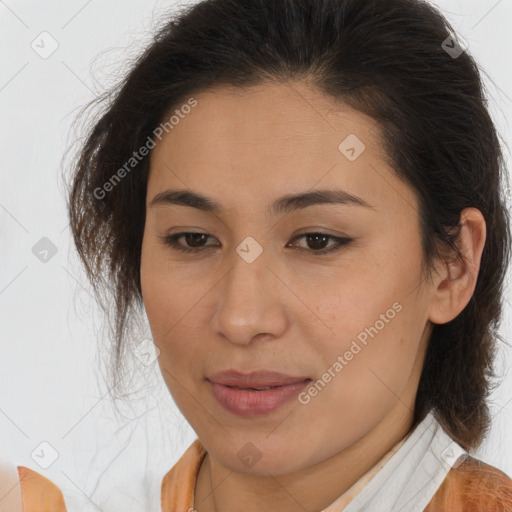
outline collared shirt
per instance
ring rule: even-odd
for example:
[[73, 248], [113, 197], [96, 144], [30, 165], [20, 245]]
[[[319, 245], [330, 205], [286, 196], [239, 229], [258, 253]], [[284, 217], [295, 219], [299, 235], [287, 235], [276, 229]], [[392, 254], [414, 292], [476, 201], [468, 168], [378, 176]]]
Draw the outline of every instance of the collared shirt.
[[[421, 423], [399, 442], [351, 487], [321, 512], [512, 512], [512, 480], [501, 471], [472, 457], [446, 434], [431, 411]], [[191, 512], [194, 508], [194, 490], [198, 472], [207, 451], [197, 438], [188, 448], [172, 469], [164, 475], [161, 485], [161, 509], [153, 512]], [[67, 501], [58, 487], [39, 473], [23, 466], [17, 466], [22, 490], [23, 512], [80, 512], [66, 508]]]

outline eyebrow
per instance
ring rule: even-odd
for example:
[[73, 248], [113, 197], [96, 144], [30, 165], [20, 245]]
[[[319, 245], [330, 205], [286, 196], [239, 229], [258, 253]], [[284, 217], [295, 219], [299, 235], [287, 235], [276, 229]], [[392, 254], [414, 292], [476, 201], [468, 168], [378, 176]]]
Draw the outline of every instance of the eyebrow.
[[[273, 215], [288, 213], [316, 205], [335, 204], [349, 206], [359, 206], [375, 210], [375, 208], [361, 198], [343, 190], [327, 189], [322, 189], [296, 194], [287, 194], [275, 200], [272, 204], [270, 210]], [[223, 206], [212, 198], [203, 195], [189, 190], [183, 189], [172, 190], [170, 189], [159, 193], [153, 198], [149, 204], [150, 208], [159, 205], [178, 205], [191, 207], [202, 211], [219, 214], [224, 212]]]

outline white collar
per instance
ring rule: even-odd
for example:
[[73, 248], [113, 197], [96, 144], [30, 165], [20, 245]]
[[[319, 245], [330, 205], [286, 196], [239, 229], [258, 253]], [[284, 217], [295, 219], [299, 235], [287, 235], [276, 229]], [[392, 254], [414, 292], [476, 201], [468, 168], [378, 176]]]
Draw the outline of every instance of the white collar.
[[467, 456], [467, 452], [457, 443], [450, 438], [435, 418], [433, 412], [429, 413], [406, 438], [402, 445], [395, 453], [343, 510], [343, 512], [422, 512], [426, 507], [442, 483], [450, 469], [455, 465], [460, 458]]

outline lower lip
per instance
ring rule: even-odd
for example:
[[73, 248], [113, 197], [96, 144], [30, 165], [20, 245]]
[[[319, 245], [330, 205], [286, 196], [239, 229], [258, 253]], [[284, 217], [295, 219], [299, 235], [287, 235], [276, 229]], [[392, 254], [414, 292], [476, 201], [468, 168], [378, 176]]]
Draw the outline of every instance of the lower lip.
[[308, 385], [310, 379], [301, 381], [260, 391], [251, 391], [233, 388], [209, 381], [214, 395], [218, 402], [227, 410], [239, 416], [246, 417], [250, 417], [267, 414], [277, 409], [296, 396], [302, 389]]

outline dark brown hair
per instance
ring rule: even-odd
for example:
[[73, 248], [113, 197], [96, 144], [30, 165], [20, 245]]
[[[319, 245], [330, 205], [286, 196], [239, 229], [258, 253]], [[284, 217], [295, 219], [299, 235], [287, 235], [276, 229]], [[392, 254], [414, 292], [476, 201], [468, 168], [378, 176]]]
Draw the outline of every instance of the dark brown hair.
[[433, 260], [452, 251], [462, 257], [456, 246], [461, 211], [468, 206], [478, 208], [486, 219], [487, 235], [476, 288], [467, 306], [454, 320], [433, 329], [415, 404], [415, 425], [431, 408], [452, 437], [467, 449], [479, 445], [491, 424], [487, 400], [494, 376], [493, 365], [502, 307], [504, 278], [510, 258], [510, 229], [502, 186], [504, 163], [497, 133], [488, 111], [479, 69], [467, 50], [458, 55], [452, 54], [454, 30], [435, 7], [420, 0], [206, 0], [170, 15], [118, 85], [92, 103], [105, 106], [91, 127], [78, 155], [69, 186], [69, 211], [74, 242], [99, 299], [108, 312], [107, 298], [113, 302], [112, 350], [115, 376], [122, 365], [130, 314], [143, 309], [140, 281], [140, 264], [149, 158], [145, 158], [99, 199], [97, 193], [149, 138], [171, 111], [199, 91], [218, 85], [241, 87], [262, 83], [302, 80], [378, 121], [385, 152], [396, 174], [413, 188], [418, 197], [426, 278], [430, 278]]

